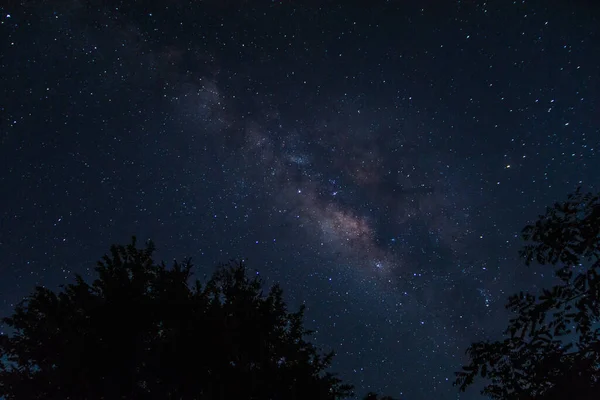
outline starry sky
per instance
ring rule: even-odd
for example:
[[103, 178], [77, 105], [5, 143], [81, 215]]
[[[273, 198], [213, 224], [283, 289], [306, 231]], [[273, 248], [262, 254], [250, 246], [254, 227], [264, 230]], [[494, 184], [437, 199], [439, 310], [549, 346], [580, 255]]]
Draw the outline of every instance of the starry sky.
[[127, 243], [131, 235], [156, 241], [159, 259], [193, 257], [199, 278], [211, 273], [217, 263], [243, 257], [268, 285], [280, 281], [291, 307], [307, 304], [306, 325], [315, 330], [314, 342], [338, 353], [333, 368], [361, 394], [371, 390], [407, 399], [479, 399], [478, 390], [459, 396], [452, 386], [453, 372], [465, 361], [464, 350], [473, 340], [498, 337], [506, 321], [504, 299], [518, 289], [535, 289], [548, 282], [548, 271], [523, 267], [517, 256], [521, 227], [578, 186], [594, 191], [600, 184], [600, 11], [593, 1], [347, 1], [138, 1], [65, 0], [51, 1], [3, 2], [0, 18], [0, 314], [5, 315], [37, 284], [53, 287], [72, 280], [74, 272], [92, 278], [95, 263], [112, 243]]

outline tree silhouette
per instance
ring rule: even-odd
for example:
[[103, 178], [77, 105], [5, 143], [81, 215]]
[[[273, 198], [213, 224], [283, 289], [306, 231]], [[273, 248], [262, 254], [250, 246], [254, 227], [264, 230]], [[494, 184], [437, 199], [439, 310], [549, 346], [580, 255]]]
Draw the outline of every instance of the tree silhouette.
[[296, 312], [288, 312], [280, 287], [275, 285], [265, 294], [257, 277], [249, 277], [243, 262], [221, 265], [207, 283], [191, 282], [191, 260], [175, 264], [170, 268], [152, 261], [154, 246], [150, 242], [144, 249], [137, 249], [135, 239], [128, 246], [112, 246], [109, 255], [105, 255], [96, 268], [98, 278], [90, 285], [77, 275], [75, 283], [64, 286], [59, 293], [38, 286], [33, 293], [16, 307], [13, 315], [3, 320], [12, 333], [0, 337], [0, 397], [7, 399], [178, 399], [339, 399], [351, 396], [352, 388], [327, 371], [334, 353], [323, 354], [304, 338], [311, 333], [303, 327], [303, 308]]
[[392, 397], [388, 396], [381, 396], [381, 397], [377, 394], [373, 392], [369, 392], [363, 399], [364, 400], [394, 400]]
[[535, 224], [526, 226], [523, 231], [523, 238], [527, 242], [520, 254], [528, 265], [535, 261], [540, 264], [552, 266], [558, 283], [550, 289], [544, 289], [540, 294], [522, 293], [511, 296], [506, 306], [508, 310], [514, 313], [505, 332], [506, 338], [495, 342], [485, 341], [474, 343], [466, 350], [471, 362], [456, 374], [455, 384], [463, 391], [472, 384], [478, 375], [489, 380], [482, 393], [494, 399], [600, 399], [600, 278], [600, 203], [599, 196], [577, 190], [567, 200], [548, 208], [545, 215], [541, 215]]

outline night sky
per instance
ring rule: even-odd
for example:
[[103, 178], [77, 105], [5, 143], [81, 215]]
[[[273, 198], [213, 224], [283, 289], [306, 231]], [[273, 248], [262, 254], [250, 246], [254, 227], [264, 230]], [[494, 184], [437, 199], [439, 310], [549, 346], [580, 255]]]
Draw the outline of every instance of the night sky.
[[307, 304], [306, 322], [319, 346], [338, 352], [333, 368], [361, 394], [371, 390], [407, 399], [477, 399], [477, 388], [461, 397], [451, 383], [470, 341], [497, 337], [506, 323], [505, 297], [520, 289], [533, 289], [548, 282], [549, 270], [523, 267], [517, 256], [521, 228], [581, 184], [586, 191], [600, 187], [600, 13], [593, 1], [399, 1], [395, 2], [203, 1], [122, 2], [73, 0], [12, 3], [0, 9], [0, 315], [5, 315], [37, 284], [53, 287], [72, 281], [74, 272], [92, 278], [95, 263], [113, 243], [127, 244], [131, 235], [156, 242], [158, 259], [193, 257], [199, 279], [211, 273], [217, 263], [241, 258], [269, 284], [280, 282], [291, 307]]

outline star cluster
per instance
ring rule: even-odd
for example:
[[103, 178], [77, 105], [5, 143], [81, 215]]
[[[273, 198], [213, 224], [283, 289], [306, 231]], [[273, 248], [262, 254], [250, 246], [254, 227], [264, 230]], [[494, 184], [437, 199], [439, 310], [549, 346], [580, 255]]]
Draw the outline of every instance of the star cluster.
[[[333, 368], [361, 394], [370, 390], [408, 399], [457, 399], [451, 382], [470, 342], [500, 334], [505, 320], [504, 299], [520, 288], [535, 289], [548, 281], [543, 269], [523, 269], [517, 257], [522, 226], [579, 185], [591, 191], [598, 187], [600, 135], [600, 13], [591, 2], [410, 2], [338, 3], [210, 1], [204, 2], [97, 2], [78, 0], [16, 3], [1, 7], [0, 43], [1, 147], [0, 313], [4, 315], [37, 284], [53, 287], [71, 280], [74, 272], [90, 277], [96, 260], [114, 243], [125, 243], [132, 234], [156, 241], [159, 258], [193, 256], [199, 278], [210, 273], [216, 263], [244, 257], [267, 284], [281, 282], [291, 306], [307, 305], [307, 323], [318, 345], [338, 352]], [[476, 392], [459, 398], [479, 398]]]

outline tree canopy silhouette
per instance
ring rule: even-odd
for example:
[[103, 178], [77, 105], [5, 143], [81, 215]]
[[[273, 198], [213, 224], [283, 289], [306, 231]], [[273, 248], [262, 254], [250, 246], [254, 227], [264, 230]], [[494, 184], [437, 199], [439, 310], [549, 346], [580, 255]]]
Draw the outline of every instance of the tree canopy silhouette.
[[128, 246], [112, 246], [109, 255], [105, 255], [96, 268], [98, 278], [90, 285], [80, 276], [57, 293], [41, 286], [16, 307], [13, 315], [3, 320], [13, 333], [0, 336], [0, 397], [7, 399], [222, 399], [292, 399], [340, 399], [352, 396], [352, 387], [327, 371], [334, 353], [323, 354], [304, 338], [311, 333], [303, 327], [303, 306], [298, 312], [289, 312], [283, 300], [281, 287], [275, 285], [265, 294], [257, 277], [249, 277], [243, 262], [221, 265], [206, 283], [191, 282], [192, 261], [175, 262], [171, 268], [153, 261], [154, 246], [149, 242], [145, 248], [137, 249], [135, 239]]
[[363, 399], [364, 400], [394, 400], [392, 397], [388, 396], [381, 396], [381, 397], [377, 394], [373, 392], [369, 392]]
[[523, 237], [527, 243], [520, 252], [527, 266], [534, 262], [553, 267], [558, 284], [537, 294], [522, 292], [510, 297], [505, 308], [514, 313], [505, 332], [506, 338], [496, 342], [484, 341], [474, 343], [466, 350], [471, 362], [457, 374], [456, 383], [462, 392], [473, 383], [477, 377], [487, 378], [489, 383], [483, 388], [483, 394], [495, 399], [600, 399], [600, 278], [600, 203], [599, 196], [577, 190], [565, 200], [547, 209], [545, 215], [541, 215], [535, 224], [526, 226], [523, 231]]

